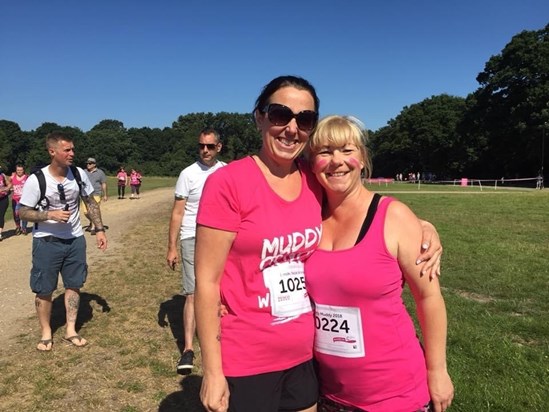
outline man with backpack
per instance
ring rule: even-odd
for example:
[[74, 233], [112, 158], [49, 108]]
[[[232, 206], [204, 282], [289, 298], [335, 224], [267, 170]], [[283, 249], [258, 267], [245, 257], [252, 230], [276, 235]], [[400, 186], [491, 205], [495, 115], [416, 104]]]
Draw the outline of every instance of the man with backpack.
[[95, 227], [97, 247], [101, 250], [107, 249], [107, 241], [98, 204], [91, 195], [94, 189], [85, 172], [73, 165], [74, 157], [74, 145], [71, 138], [63, 132], [52, 132], [46, 138], [46, 147], [51, 159], [50, 164], [30, 176], [25, 184], [20, 202], [20, 218], [35, 223], [33, 233], [32, 269], [30, 275], [30, 284], [32, 291], [36, 294], [35, 305], [41, 329], [41, 338], [38, 343], [37, 351], [51, 351], [53, 343], [52, 331], [50, 323], [52, 308], [52, 296], [57, 286], [58, 276], [60, 272], [65, 289], [66, 329], [63, 340], [68, 343], [77, 347], [84, 347], [88, 342], [76, 332], [76, 322], [80, 301], [80, 289], [87, 278], [86, 242], [81, 225], [79, 208], [80, 198], [86, 205], [91, 219]]

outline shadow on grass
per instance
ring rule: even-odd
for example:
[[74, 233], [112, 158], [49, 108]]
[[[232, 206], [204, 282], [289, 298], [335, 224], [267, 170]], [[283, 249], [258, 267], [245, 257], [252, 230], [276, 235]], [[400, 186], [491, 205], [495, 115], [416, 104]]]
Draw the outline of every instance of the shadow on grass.
[[[80, 297], [80, 304], [77, 317], [76, 328], [78, 332], [83, 326], [83, 325], [92, 320], [93, 316], [93, 309], [92, 302], [96, 302], [96, 304], [100, 306], [103, 313], [108, 312], [111, 310], [106, 300], [99, 295], [81, 292]], [[52, 333], [54, 333], [66, 324], [66, 315], [64, 299], [66, 293], [62, 293], [53, 300], [52, 305], [52, 311], [50, 325], [51, 323]]]
[[181, 390], [170, 394], [160, 402], [158, 412], [178, 412], [182, 411], [189, 412], [204, 412], [205, 410], [201, 404], [199, 394], [202, 381], [202, 376], [190, 375], [180, 381]]
[[172, 334], [176, 342], [179, 352], [182, 353], [184, 349], [183, 312], [183, 308], [185, 301], [185, 297], [181, 295], [174, 295], [171, 299], [161, 303], [159, 309], [157, 317], [159, 326], [164, 327], [169, 326]]

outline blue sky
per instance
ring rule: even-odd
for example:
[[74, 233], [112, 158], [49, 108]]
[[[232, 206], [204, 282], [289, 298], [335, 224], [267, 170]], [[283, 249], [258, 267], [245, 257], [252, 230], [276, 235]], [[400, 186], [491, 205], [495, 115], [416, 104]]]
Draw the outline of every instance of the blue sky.
[[34, 130], [44, 122], [54, 122], [64, 126], [74, 126], [86, 131], [105, 118], [120, 120], [127, 127], [170, 127], [179, 115], [196, 112], [249, 112], [262, 87], [272, 78], [282, 74], [295, 74], [307, 78], [316, 88], [321, 101], [320, 114], [349, 114], [360, 118], [371, 130], [376, 130], [398, 115], [403, 108], [433, 95], [444, 93], [464, 97], [478, 87], [476, 77], [490, 57], [499, 53], [514, 35], [524, 30], [540, 30], [549, 22], [549, 2], [545, 0], [503, 0], [417, 1], [395, 0], [237, 1], [182, 0], [176, 1], [102, 0], [79, 2], [53, 0], [37, 2], [22, 1], [3, 1], [0, 7], [0, 118], [17, 122], [23, 130]]

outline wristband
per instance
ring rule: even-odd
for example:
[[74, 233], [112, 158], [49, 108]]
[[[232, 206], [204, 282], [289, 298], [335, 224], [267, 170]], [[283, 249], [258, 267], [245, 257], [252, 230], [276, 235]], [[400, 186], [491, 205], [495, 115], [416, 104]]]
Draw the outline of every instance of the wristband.
[[105, 232], [105, 229], [103, 228], [97, 228], [96, 227], [95, 232]]

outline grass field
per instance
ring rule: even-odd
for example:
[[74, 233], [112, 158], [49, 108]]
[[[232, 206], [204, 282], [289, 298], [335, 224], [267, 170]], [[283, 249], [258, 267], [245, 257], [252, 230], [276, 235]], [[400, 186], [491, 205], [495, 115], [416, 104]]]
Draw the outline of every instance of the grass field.
[[549, 286], [549, 191], [527, 191], [519, 193], [513, 191], [479, 192], [478, 188], [464, 192], [432, 194], [405, 193], [398, 188], [399, 192], [389, 193], [408, 204], [419, 216], [434, 223], [439, 231], [445, 248], [442, 283], [449, 316], [448, 358], [449, 368], [456, 387], [456, 396], [452, 410], [467, 411], [546, 411], [549, 406]]
[[[448, 357], [449, 369], [456, 388], [456, 396], [450, 411], [547, 411], [549, 406], [549, 264], [549, 191], [481, 191], [477, 188], [453, 189], [422, 186], [419, 194], [411, 184], [371, 188], [394, 196], [406, 203], [421, 217], [435, 224], [440, 233], [445, 250], [443, 261], [442, 280], [449, 318]], [[167, 226], [171, 204], [147, 215], [125, 239], [122, 250], [104, 257], [93, 268], [93, 275], [86, 285], [80, 317], [83, 321], [83, 335], [93, 338], [93, 344], [80, 351], [57, 344], [51, 354], [35, 352], [36, 320], [32, 316], [23, 326], [23, 330], [35, 329], [18, 337], [19, 344], [12, 353], [0, 352], [0, 411], [82, 410], [131, 412], [136, 411], [202, 411], [196, 398], [200, 384], [200, 367], [183, 380], [174, 370], [178, 358], [177, 339], [181, 338], [181, 320], [180, 275], [167, 270], [164, 263]], [[62, 311], [62, 301], [59, 295], [55, 302], [54, 313]], [[175, 181], [160, 180], [153, 185], [173, 185]], [[62, 328], [62, 318], [54, 318], [54, 327]], [[143, 190], [149, 190], [145, 179]]]

